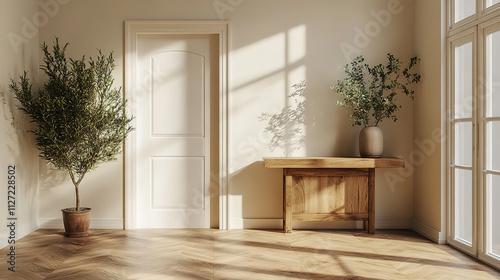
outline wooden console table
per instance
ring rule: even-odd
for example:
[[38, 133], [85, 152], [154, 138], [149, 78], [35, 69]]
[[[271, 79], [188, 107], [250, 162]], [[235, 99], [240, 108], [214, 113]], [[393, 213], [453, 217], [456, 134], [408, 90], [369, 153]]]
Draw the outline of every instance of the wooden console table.
[[390, 168], [405, 167], [405, 159], [395, 158], [355, 158], [333, 157], [307, 157], [303, 158], [264, 158], [265, 168], [283, 168], [283, 228], [286, 233], [292, 232], [292, 221], [330, 221], [363, 220], [365, 229], [370, 233], [375, 233], [375, 168]]

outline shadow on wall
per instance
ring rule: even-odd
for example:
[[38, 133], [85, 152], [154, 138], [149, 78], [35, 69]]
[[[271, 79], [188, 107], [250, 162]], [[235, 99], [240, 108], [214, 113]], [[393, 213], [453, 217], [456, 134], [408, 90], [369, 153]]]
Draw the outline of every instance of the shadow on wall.
[[[267, 125], [263, 133], [269, 133], [270, 137], [268, 145], [271, 152], [277, 150], [282, 152], [282, 156], [290, 156], [296, 151], [303, 149], [305, 144], [306, 132], [306, 114], [305, 110], [307, 105], [305, 93], [306, 87], [306, 80], [293, 85], [294, 91], [287, 98], [287, 105], [278, 113], [272, 114], [264, 113], [259, 117], [259, 121], [267, 121]], [[353, 149], [338, 149], [339, 143], [333, 140], [332, 149], [335, 152], [322, 154], [322, 156], [328, 155], [337, 156], [358, 156], [357, 148], [359, 139], [354, 137]], [[341, 127], [348, 124], [347, 120], [341, 116], [336, 116], [330, 121], [332, 128], [332, 135], [336, 127]], [[314, 127], [315, 120], [314, 113], [310, 113], [307, 119], [308, 126]], [[359, 133], [360, 128], [352, 128], [349, 130]]]
[[[33, 124], [31, 124], [28, 116], [17, 108], [15, 96], [10, 91], [6, 92], [3, 86], [0, 84], [0, 96], [2, 104], [3, 121], [8, 124], [3, 131], [7, 137], [7, 148], [15, 163], [19, 167], [20, 170], [24, 170], [25, 161], [22, 154], [25, 151], [34, 153], [38, 155], [39, 151], [36, 147], [34, 136], [31, 132], [33, 128]], [[40, 174], [40, 179], [46, 179], [52, 182], [63, 182], [65, 179], [60, 176], [60, 171], [54, 169]], [[38, 163], [33, 163], [37, 167], [38, 169]], [[49, 186], [41, 185], [42, 188]]]
[[[92, 208], [92, 218], [104, 218], [121, 219], [122, 207], [121, 191], [117, 197], [115, 190], [117, 185], [121, 187], [121, 181], [116, 182], [116, 176], [110, 176], [110, 174], [116, 174], [122, 171], [122, 161], [115, 161], [101, 165], [97, 169], [89, 171], [80, 185], [80, 199], [83, 206]], [[41, 218], [56, 219], [60, 218], [60, 209], [75, 206], [75, 191], [74, 186], [67, 172], [57, 169], [46, 163], [46, 160], [40, 160], [40, 173], [39, 177], [40, 193], [40, 210]]]
[[15, 165], [16, 174], [17, 192], [16, 196], [20, 199], [28, 199], [31, 201], [21, 201], [29, 205], [36, 205], [36, 194], [38, 165], [35, 157], [37, 151], [35, 147], [35, 143], [32, 134], [28, 132], [32, 126], [29, 121], [29, 117], [19, 110], [15, 104], [15, 97], [4, 85], [0, 85], [0, 96], [2, 109], [2, 114], [0, 122], [2, 129], [2, 145], [7, 149], [6, 154], [2, 154], [3, 159], [7, 165]]
[[[24, 129], [28, 122], [26, 115], [18, 111], [14, 102], [15, 98], [11, 92], [2, 85], [0, 85], [0, 95], [2, 103], [2, 122], [6, 125], [2, 132], [4, 132], [7, 138], [5, 143], [8, 150], [9, 154], [18, 165], [22, 164], [21, 155], [21, 150], [17, 147], [25, 147], [26, 142], [33, 142], [31, 137], [19, 137], [19, 135], [27, 134], [27, 129]], [[26, 143], [30, 145], [35, 143]]]
[[72, 184], [69, 177], [68, 173], [55, 168], [50, 165], [44, 160], [40, 160], [40, 167], [39, 182], [41, 191], [47, 191], [63, 183]]
[[[59, 217], [59, 209], [74, 206], [74, 200], [70, 200], [65, 202], [64, 207], [58, 207], [61, 199], [60, 197], [64, 191], [68, 191], [66, 192], [74, 191], [74, 186], [73, 189], [69, 188], [72, 184], [70, 179], [68, 173], [59, 170], [49, 165], [47, 161], [43, 159], [39, 159], [39, 179], [40, 197], [39, 208], [40, 214], [40, 218], [47, 218], [45, 213], [52, 211], [58, 215], [53, 217]], [[68, 190], [60, 189], [56, 189], [63, 184], [68, 184]], [[51, 199], [47, 199], [47, 194], [49, 194], [50, 198]]]
[[294, 91], [287, 98], [287, 106], [284, 107], [281, 112], [275, 114], [263, 113], [259, 119], [261, 121], [267, 121], [267, 126], [264, 131], [265, 133], [269, 133], [272, 135], [269, 145], [271, 151], [278, 149], [282, 150], [284, 154], [292, 153], [302, 147], [305, 135], [305, 114], [304, 114], [306, 102], [304, 94], [306, 87], [306, 81], [302, 81], [299, 83], [293, 85]]
[[[230, 194], [234, 199], [239, 200], [233, 206], [241, 205], [241, 209], [237, 209], [242, 213], [242, 218], [246, 219], [259, 218], [281, 218], [283, 206], [281, 199], [275, 199], [282, 196], [282, 173], [276, 170], [265, 168], [263, 161], [257, 161], [231, 174], [233, 183], [230, 189]], [[269, 217], [269, 213], [275, 213], [276, 217]], [[254, 178], [249, 181], [248, 178]]]

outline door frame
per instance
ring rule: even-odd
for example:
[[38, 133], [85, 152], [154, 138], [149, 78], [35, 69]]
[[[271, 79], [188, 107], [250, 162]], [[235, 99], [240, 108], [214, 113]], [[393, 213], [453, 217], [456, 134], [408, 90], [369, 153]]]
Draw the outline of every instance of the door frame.
[[[228, 136], [227, 132], [228, 122], [228, 78], [227, 74], [228, 64], [228, 33], [229, 23], [225, 21], [173, 21], [151, 20], [126, 20], [124, 23], [125, 27], [124, 46], [124, 97], [128, 99], [127, 112], [128, 116], [135, 116], [137, 111], [136, 104], [136, 80], [131, 78], [136, 72], [136, 68], [134, 56], [136, 52], [136, 40], [138, 34], [217, 35], [219, 36], [219, 158], [219, 172], [216, 182], [219, 188], [219, 229], [228, 229], [228, 171], [227, 167], [228, 161]], [[137, 210], [136, 195], [138, 190], [137, 185], [136, 164], [137, 154], [136, 150], [137, 142], [137, 136], [136, 131], [132, 131], [125, 141], [123, 157], [124, 163], [123, 209], [124, 223], [124, 229], [137, 229]], [[135, 117], [130, 125], [136, 127]]]

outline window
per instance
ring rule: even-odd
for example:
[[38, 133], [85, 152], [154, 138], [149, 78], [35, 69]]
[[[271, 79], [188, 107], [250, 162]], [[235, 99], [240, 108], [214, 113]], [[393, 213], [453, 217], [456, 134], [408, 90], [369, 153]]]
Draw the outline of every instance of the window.
[[450, 156], [449, 167], [449, 179], [451, 183], [451, 220], [452, 224], [450, 228], [451, 243], [465, 251], [472, 254], [476, 249], [475, 241], [476, 219], [476, 195], [477, 190], [476, 177], [476, 164], [474, 153], [476, 145], [475, 133], [476, 125], [475, 111], [476, 87], [476, 66], [477, 62], [475, 58], [477, 36], [474, 28], [449, 38], [450, 50], [450, 83], [449, 128], [449, 152]]
[[486, 0], [486, 8], [488, 8], [499, 3], [500, 3], [500, 0]]
[[476, 2], [473, 0], [453, 0], [454, 22], [455, 23], [457, 23], [467, 18], [476, 14]]
[[447, 128], [448, 144], [448, 241], [451, 245], [500, 269], [500, 117], [500, 0], [448, 0], [450, 24], [448, 31], [448, 121]]
[[484, 85], [482, 89], [484, 93], [484, 97], [482, 115], [481, 120], [483, 127], [484, 148], [483, 149], [483, 166], [481, 170], [483, 179], [485, 199], [484, 207], [485, 217], [485, 244], [484, 253], [497, 259], [500, 260], [500, 209], [498, 201], [500, 198], [500, 147], [498, 143], [500, 143], [500, 54], [498, 50], [500, 50], [500, 20], [482, 24], [483, 35], [484, 53], [480, 54], [483, 60]]

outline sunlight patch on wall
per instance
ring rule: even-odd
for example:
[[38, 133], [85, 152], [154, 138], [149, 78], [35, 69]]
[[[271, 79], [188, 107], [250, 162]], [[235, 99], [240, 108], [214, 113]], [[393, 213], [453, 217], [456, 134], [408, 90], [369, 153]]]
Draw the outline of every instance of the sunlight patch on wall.
[[[305, 97], [302, 93], [298, 96], [293, 94], [296, 90], [293, 85], [299, 84], [306, 79], [306, 67], [303, 62], [306, 56], [306, 25], [298, 25], [289, 29], [233, 51], [231, 62], [233, 66], [231, 112], [231, 118], [234, 123], [245, 123], [245, 126], [232, 126], [230, 151], [231, 157], [229, 170], [234, 173], [254, 162], [262, 160], [262, 156], [304, 156], [306, 152], [303, 141], [305, 134], [304, 109]], [[262, 120], [265, 115], [270, 116], [275, 114], [281, 124], [269, 130], [268, 122]], [[301, 133], [294, 134], [294, 130], [299, 129]], [[293, 110], [292, 114], [282, 112]]]
[[298, 62], [306, 56], [306, 25], [300, 25], [290, 29], [287, 33], [287, 48], [288, 58], [287, 60], [288, 64], [292, 64]]
[[284, 70], [286, 63], [285, 59], [286, 37], [285, 33], [280, 33], [273, 36], [263, 39], [245, 47], [239, 49], [232, 52], [231, 57], [231, 64], [243, 71], [232, 71], [232, 88], [237, 89], [256, 82], [264, 78]]
[[268, 144], [270, 140], [270, 136], [265, 133], [265, 124], [258, 121], [258, 117], [264, 112], [274, 112], [279, 110], [287, 104], [283, 97], [287, 90], [283, 81], [287, 78], [281, 70], [279, 73], [272, 75], [260, 80], [249, 84], [243, 88], [233, 91], [233, 95], [238, 96], [238, 98], [234, 98], [231, 103], [231, 116], [233, 123], [246, 124], [244, 125], [235, 125], [231, 126], [230, 142], [233, 144], [229, 146], [231, 158], [229, 165], [229, 172], [234, 172], [256, 161], [262, 160], [262, 156], [269, 154]]

